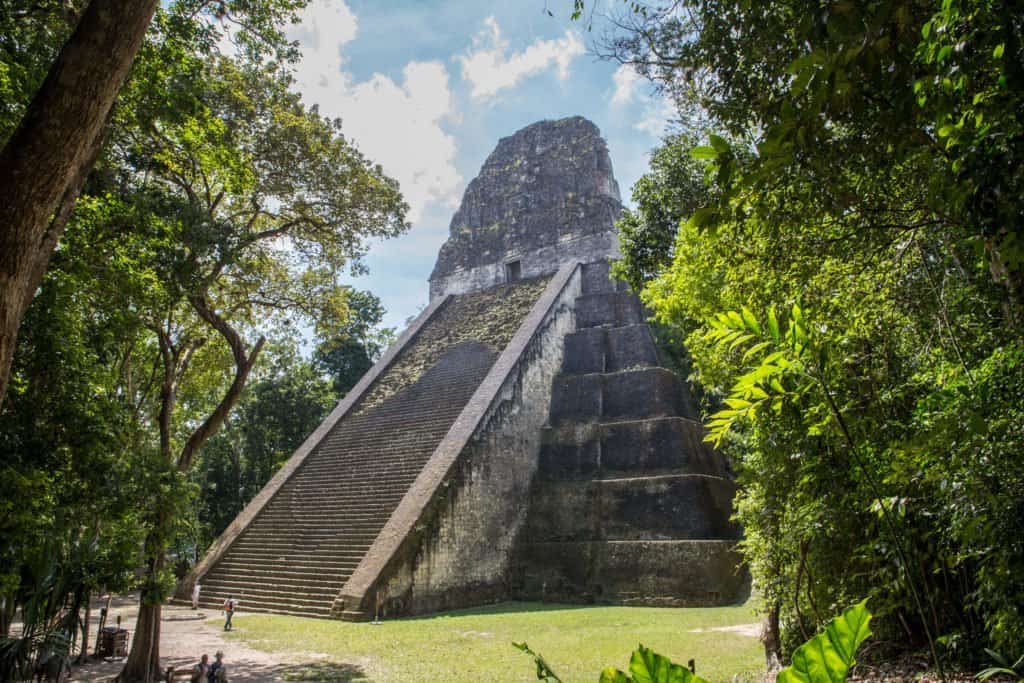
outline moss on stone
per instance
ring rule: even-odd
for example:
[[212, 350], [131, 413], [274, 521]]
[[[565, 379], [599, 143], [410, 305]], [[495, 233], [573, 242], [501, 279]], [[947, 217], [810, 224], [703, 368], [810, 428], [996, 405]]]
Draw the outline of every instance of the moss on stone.
[[377, 380], [361, 401], [355, 412], [359, 414], [381, 403], [415, 382], [454, 345], [466, 341], [476, 341], [487, 345], [499, 353], [507, 346], [551, 278], [543, 277], [501, 286], [479, 292], [453, 297], [421, 330], [413, 342]]

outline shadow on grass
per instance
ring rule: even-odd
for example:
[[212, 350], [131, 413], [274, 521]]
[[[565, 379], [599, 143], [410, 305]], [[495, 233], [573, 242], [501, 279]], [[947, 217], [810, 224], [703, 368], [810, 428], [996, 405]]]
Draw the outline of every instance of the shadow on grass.
[[352, 664], [324, 662], [312, 662], [299, 664], [283, 665], [279, 666], [275, 672], [282, 680], [291, 682], [332, 683], [346, 683], [350, 681], [363, 681], [368, 680], [364, 671], [361, 667]]

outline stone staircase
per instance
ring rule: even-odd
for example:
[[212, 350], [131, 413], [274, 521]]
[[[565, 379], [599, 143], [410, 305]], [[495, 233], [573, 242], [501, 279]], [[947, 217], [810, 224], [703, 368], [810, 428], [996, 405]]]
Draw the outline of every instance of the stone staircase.
[[419, 379], [373, 407], [343, 418], [202, 579], [201, 606], [217, 609], [229, 594], [239, 601], [240, 611], [330, 617], [333, 601], [494, 361], [496, 354], [488, 345], [463, 340], [450, 347]]
[[576, 299], [576, 331], [566, 336], [562, 369], [552, 388], [549, 423], [544, 429], [537, 473], [531, 490], [528, 515], [520, 541], [513, 590], [518, 597], [533, 600], [681, 606], [725, 604], [742, 599], [747, 583], [733, 547], [741, 532], [730, 520], [734, 487], [725, 458], [704, 443], [697, 403], [677, 376], [659, 365], [658, 352], [638, 298], [608, 278], [607, 264], [583, 265], [581, 296]]

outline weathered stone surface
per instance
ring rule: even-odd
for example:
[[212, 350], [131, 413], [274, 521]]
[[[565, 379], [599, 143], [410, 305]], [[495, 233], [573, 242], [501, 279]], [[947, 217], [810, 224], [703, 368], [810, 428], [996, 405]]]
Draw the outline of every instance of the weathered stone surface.
[[523, 599], [559, 602], [631, 604], [672, 607], [691, 607], [712, 606], [742, 602], [749, 596], [749, 576], [742, 566], [742, 559], [732, 540], [700, 540], [646, 541], [619, 541], [528, 543], [521, 549], [521, 562], [531, 570], [517, 572], [513, 591]]
[[614, 540], [663, 540], [729, 538], [738, 537], [738, 530], [730, 521], [735, 483], [727, 479], [702, 475], [660, 475], [603, 480], [567, 481], [537, 481], [531, 501], [530, 523], [524, 532], [532, 542]]
[[418, 476], [527, 316], [548, 281], [543, 277], [449, 299], [432, 309], [395, 352], [388, 352], [385, 366], [372, 371], [372, 384], [363, 384], [341, 415], [318, 431], [316, 441], [280, 481], [270, 483], [260, 509], [245, 517], [237, 532], [225, 539], [197, 577], [203, 586], [203, 606], [216, 607], [230, 594], [244, 601], [247, 610], [330, 617], [334, 600]]
[[698, 417], [695, 405], [687, 390], [673, 373], [665, 368], [651, 367], [607, 373], [597, 373], [582, 375], [559, 375], [552, 385], [551, 422], [555, 424], [565, 421], [596, 420], [600, 419], [615, 420], [668, 416]]
[[634, 368], [656, 366], [659, 362], [657, 348], [648, 325], [639, 324], [613, 328], [598, 327], [582, 329], [566, 337], [566, 355], [562, 371], [566, 374], [578, 374], [612, 372]]
[[726, 477], [730, 474], [726, 460], [702, 440], [706, 429], [699, 423], [679, 416], [597, 424], [573, 424], [546, 428], [543, 432], [538, 477], [557, 480], [630, 476], [638, 474], [661, 474], [665, 473], [698, 474]]
[[607, 147], [595, 124], [579, 116], [553, 121], [540, 121], [500, 140], [475, 179], [470, 182], [451, 224], [449, 240], [442, 246], [431, 279], [431, 298], [483, 289], [506, 280], [505, 263], [519, 261], [522, 278], [552, 273], [572, 258], [585, 262], [603, 259], [617, 252], [614, 223], [621, 211], [620, 196]]
[[644, 323], [646, 318], [639, 300], [634, 294], [626, 292], [592, 294], [581, 297], [577, 305], [577, 326], [583, 328], [605, 326], [614, 327]]
[[551, 377], [560, 369], [563, 350], [561, 341], [572, 328], [572, 304], [579, 291], [579, 268], [566, 267], [555, 276], [435, 452], [341, 594], [338, 606], [352, 614], [369, 614], [378, 597], [388, 615], [422, 613], [491, 602], [509, 597], [508, 588], [513, 549], [527, 511], [525, 504], [537, 462], [541, 429], [546, 417]]
[[608, 281], [608, 266], [589, 263], [582, 271], [582, 295], [576, 299], [576, 332], [566, 337], [562, 372], [553, 381], [549, 425], [544, 429], [537, 473], [531, 491], [528, 516], [520, 541], [512, 584], [513, 594], [524, 599], [676, 606], [725, 604], [745, 597], [746, 575], [733, 548], [741, 532], [730, 519], [735, 488], [726, 459], [703, 443], [697, 402], [675, 373], [657, 366], [658, 352], [637, 297]]
[[380, 404], [417, 380], [425, 370], [434, 364], [446, 349], [459, 342], [471, 340], [486, 344], [497, 351], [505, 348], [518, 328], [519, 324], [548, 283], [549, 277], [539, 277], [509, 285], [498, 286], [489, 290], [455, 298], [437, 313], [436, 318], [420, 332], [420, 339], [399, 355], [387, 372], [368, 391], [365, 397], [356, 408], [356, 413], [361, 412]]

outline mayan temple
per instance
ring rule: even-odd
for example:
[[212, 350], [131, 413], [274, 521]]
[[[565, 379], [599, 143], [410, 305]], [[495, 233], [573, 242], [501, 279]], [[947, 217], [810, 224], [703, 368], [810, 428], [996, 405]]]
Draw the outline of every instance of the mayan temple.
[[432, 612], [510, 599], [686, 606], [726, 604], [743, 600], [749, 585], [734, 548], [740, 532], [729, 519], [734, 488], [725, 458], [704, 443], [697, 405], [685, 382], [659, 362], [659, 352], [638, 298], [608, 277], [608, 259], [616, 254], [614, 223], [622, 207], [607, 146], [592, 122], [576, 117], [533, 124], [500, 141], [466, 191], [430, 278], [430, 303], [226, 530], [177, 590], [182, 599], [198, 579], [204, 606], [216, 608], [232, 593], [246, 610], [357, 620]]

